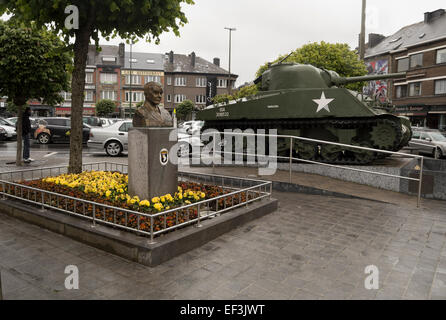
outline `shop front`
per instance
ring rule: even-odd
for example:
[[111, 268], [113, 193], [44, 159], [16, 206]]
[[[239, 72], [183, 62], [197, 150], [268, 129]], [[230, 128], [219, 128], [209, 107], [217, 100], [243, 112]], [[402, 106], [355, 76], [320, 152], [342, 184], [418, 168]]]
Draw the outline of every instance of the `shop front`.
[[[55, 115], [59, 117], [70, 117], [71, 115], [71, 107], [57, 107], [56, 109], [56, 113]], [[95, 108], [93, 107], [84, 107], [83, 110], [83, 116], [94, 116], [95, 114]]]
[[446, 130], [446, 106], [437, 106], [415, 105], [409, 106], [396, 106], [395, 109], [394, 114], [400, 116], [407, 116], [411, 121], [412, 126], [425, 127], [429, 128], [434, 129]]

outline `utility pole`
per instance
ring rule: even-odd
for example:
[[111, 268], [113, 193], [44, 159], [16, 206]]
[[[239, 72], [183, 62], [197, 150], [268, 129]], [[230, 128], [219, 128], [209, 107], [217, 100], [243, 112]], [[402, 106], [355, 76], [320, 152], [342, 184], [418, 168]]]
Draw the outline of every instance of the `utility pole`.
[[364, 60], [365, 54], [365, 34], [366, 14], [366, 0], [362, 0], [362, 5], [361, 24], [361, 29], [359, 49], [359, 53], [361, 61], [362, 60]]
[[231, 92], [231, 86], [230, 82], [231, 76], [231, 35], [232, 31], [236, 31], [236, 28], [226, 27], [223, 29], [229, 30], [229, 65], [228, 80], [228, 84], [227, 82], [228, 88], [228, 93], [230, 96]]
[[130, 92], [130, 108], [129, 110], [130, 114], [130, 118], [132, 118], [132, 79], [132, 66], [133, 62], [132, 57], [132, 50], [133, 40], [131, 40], [130, 47]]

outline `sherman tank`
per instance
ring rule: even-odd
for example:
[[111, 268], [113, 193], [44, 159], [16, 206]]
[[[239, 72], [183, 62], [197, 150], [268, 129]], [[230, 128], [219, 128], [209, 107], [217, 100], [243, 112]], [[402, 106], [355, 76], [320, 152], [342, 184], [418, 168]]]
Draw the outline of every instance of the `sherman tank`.
[[[341, 77], [336, 72], [315, 67], [311, 65], [288, 63], [274, 64], [253, 82], [260, 83], [260, 90], [256, 95], [223, 104], [217, 104], [209, 106], [197, 114], [197, 119], [205, 121], [203, 129], [213, 128], [222, 132], [226, 129], [256, 130], [261, 129], [277, 129], [277, 134], [304, 137], [319, 140], [391, 151], [398, 151], [407, 145], [412, 135], [409, 119], [391, 114], [389, 108], [373, 99], [342, 87], [343, 85], [356, 82], [400, 78], [405, 78], [405, 73], [351, 77]], [[367, 164], [378, 158], [386, 157], [386, 154], [372, 152], [370, 151], [293, 139], [295, 156], [302, 159], [341, 164]], [[290, 139], [278, 139], [277, 147], [278, 155], [288, 157]]]

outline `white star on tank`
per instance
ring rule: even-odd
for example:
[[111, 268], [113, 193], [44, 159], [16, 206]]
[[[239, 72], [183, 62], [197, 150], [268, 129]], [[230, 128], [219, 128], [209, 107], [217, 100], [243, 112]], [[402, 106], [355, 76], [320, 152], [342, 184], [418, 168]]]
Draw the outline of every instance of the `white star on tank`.
[[330, 112], [329, 107], [329, 103], [336, 99], [327, 99], [324, 92], [323, 91], [320, 99], [313, 99], [314, 102], [318, 104], [317, 113], [324, 109], [329, 112]]

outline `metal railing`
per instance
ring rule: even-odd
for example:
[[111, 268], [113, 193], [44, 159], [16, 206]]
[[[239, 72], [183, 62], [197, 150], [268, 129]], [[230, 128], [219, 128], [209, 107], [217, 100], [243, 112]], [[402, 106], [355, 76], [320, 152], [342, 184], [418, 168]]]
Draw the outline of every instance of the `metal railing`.
[[[19, 180], [24, 181], [44, 178], [56, 172], [59, 174], [67, 172], [67, 166], [58, 166], [0, 173], [1, 201], [10, 198], [34, 204], [40, 206], [42, 210], [49, 208], [92, 221], [93, 227], [98, 223], [126, 230], [150, 237], [150, 243], [154, 243], [154, 237], [192, 224], [200, 228], [203, 220], [216, 217], [230, 210], [243, 206], [247, 206], [251, 203], [266, 198], [271, 198], [272, 190], [272, 183], [268, 181], [232, 177], [228, 176], [197, 173], [178, 172], [179, 181], [197, 181], [220, 186], [225, 193], [216, 197], [155, 213], [146, 213], [100, 203], [28, 186], [15, 182]], [[120, 167], [123, 173], [128, 172], [128, 165], [118, 163], [102, 162], [83, 164], [83, 170], [117, 171]], [[4, 180], [4, 176], [9, 177], [10, 181]]]
[[[233, 132], [211, 132], [206, 135], [213, 135], [213, 155], [212, 153], [213, 160], [212, 165], [214, 171], [216, 154], [228, 154], [258, 157], [259, 156], [266, 158], [285, 159], [289, 159], [289, 175], [290, 183], [292, 180], [292, 165], [293, 161], [296, 161], [313, 164], [329, 167], [383, 176], [418, 182], [417, 205], [418, 209], [420, 207], [422, 186], [423, 174], [424, 158], [423, 156], [377, 149], [333, 142], [289, 135], [264, 134]], [[420, 162], [419, 178], [415, 178], [362, 169], [354, 168], [344, 165], [338, 165], [326, 163], [318, 161], [302, 159], [302, 158], [293, 157], [294, 145], [294, 140], [298, 140], [320, 144], [324, 144], [338, 146], [351, 149], [355, 149], [400, 156], [418, 159]], [[231, 151], [223, 151], [217, 150], [216, 143], [216, 134], [219, 134], [231, 136], [249, 136], [272, 137], [286, 139], [290, 139], [290, 148], [288, 157], [275, 155], [262, 155], [243, 153]]]

